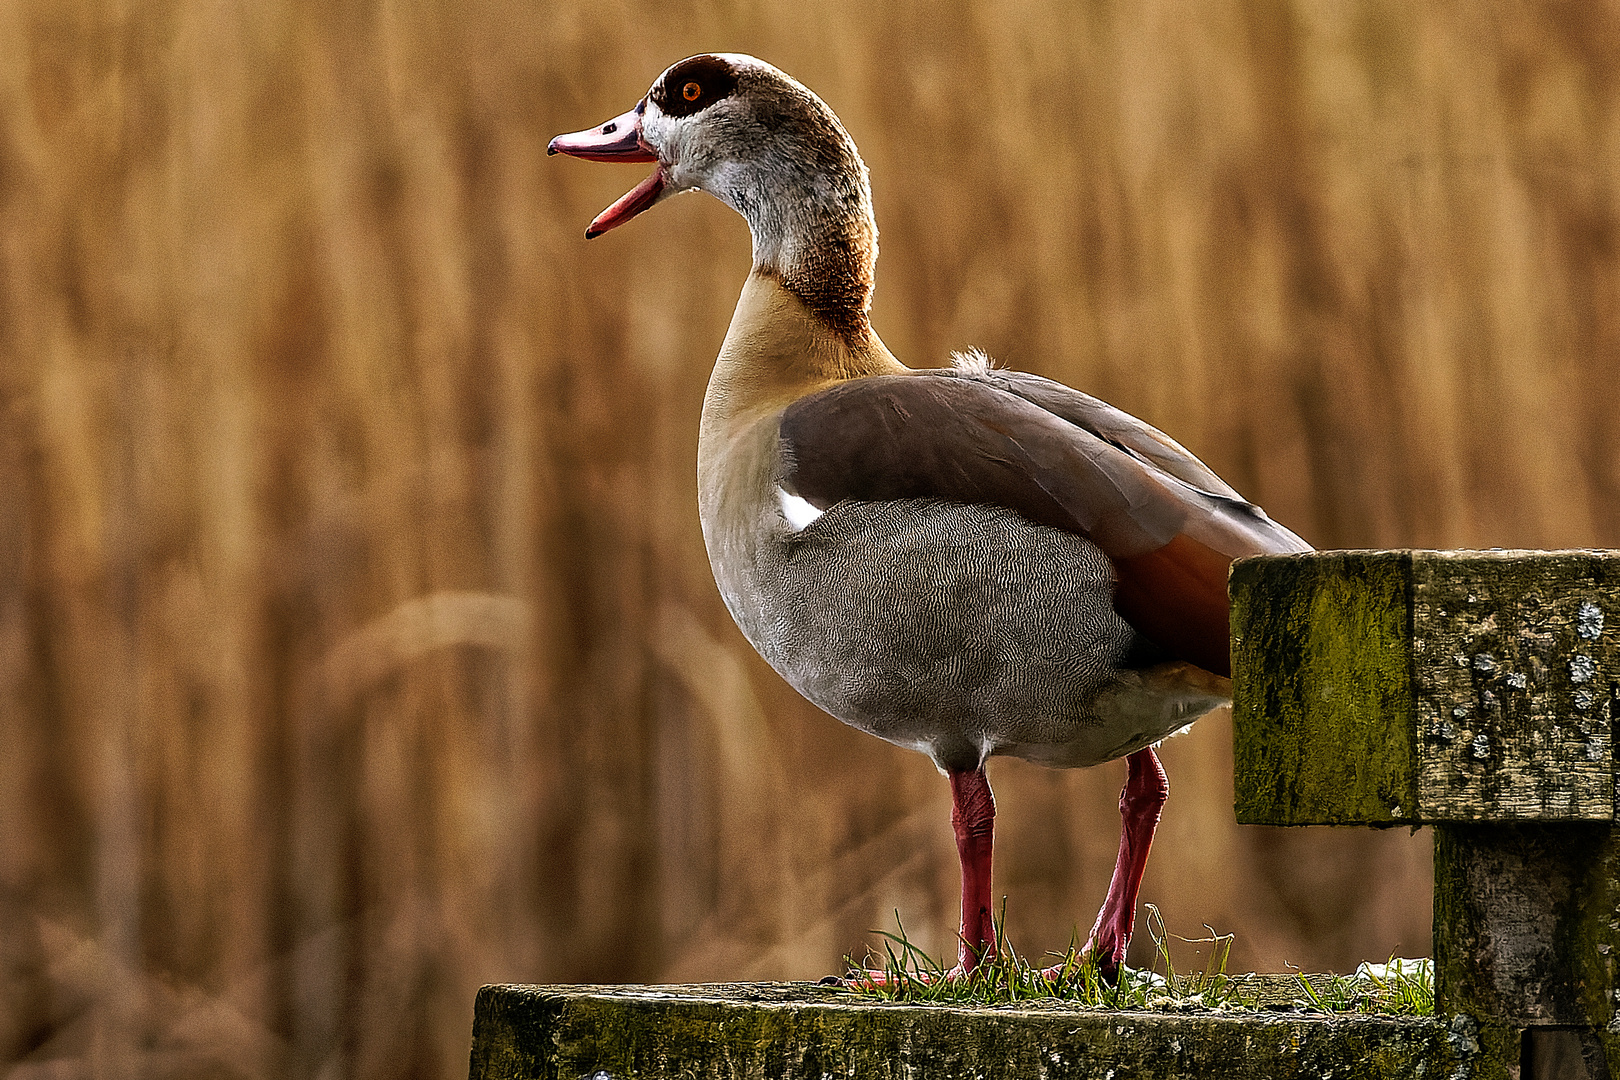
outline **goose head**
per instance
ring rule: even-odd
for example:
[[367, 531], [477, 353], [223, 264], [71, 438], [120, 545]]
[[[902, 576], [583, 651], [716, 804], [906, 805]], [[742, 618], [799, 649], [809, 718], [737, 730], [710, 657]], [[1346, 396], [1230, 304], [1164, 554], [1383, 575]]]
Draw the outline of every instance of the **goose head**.
[[588, 240], [615, 228], [676, 193], [704, 190], [743, 215], [752, 233], [754, 271], [775, 277], [842, 333], [865, 333], [877, 244], [867, 169], [853, 142], [832, 110], [808, 88], [763, 60], [740, 54], [704, 54], [682, 60], [663, 72], [634, 108], [594, 128], [553, 138], [547, 150], [589, 160], [656, 163], [653, 173], [596, 217], [585, 232]]

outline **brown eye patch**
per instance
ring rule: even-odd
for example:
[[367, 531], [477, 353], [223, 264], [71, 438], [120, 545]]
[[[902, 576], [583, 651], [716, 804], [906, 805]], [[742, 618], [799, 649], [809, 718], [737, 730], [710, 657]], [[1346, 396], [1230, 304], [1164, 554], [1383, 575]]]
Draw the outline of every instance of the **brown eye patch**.
[[685, 60], [671, 68], [653, 89], [650, 96], [663, 113], [677, 117], [691, 115], [728, 96], [736, 89], [737, 72], [727, 61], [715, 55], [700, 55]]

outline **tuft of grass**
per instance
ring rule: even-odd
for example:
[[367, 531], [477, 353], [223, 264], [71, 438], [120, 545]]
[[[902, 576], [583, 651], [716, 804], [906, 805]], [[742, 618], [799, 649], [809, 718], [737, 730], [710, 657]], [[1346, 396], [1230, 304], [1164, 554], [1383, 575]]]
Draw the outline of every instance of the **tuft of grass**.
[[1296, 971], [1295, 976], [1305, 999], [1301, 1006], [1304, 1010], [1328, 1013], [1374, 1013], [1390, 1015], [1428, 1016], [1434, 1014], [1435, 1005], [1432, 961], [1427, 959], [1392, 958], [1380, 965], [1363, 963], [1353, 975], [1308, 976]]
[[[896, 932], [873, 930], [884, 941], [881, 955], [870, 953], [861, 963], [845, 956], [848, 969], [878, 973], [875, 983], [853, 985], [854, 992], [881, 1000], [981, 1005], [1008, 1005], [1044, 999], [1095, 1009], [1208, 1010], [1288, 1009], [1324, 1013], [1370, 1013], [1421, 1016], [1434, 1013], [1433, 962], [1396, 958], [1379, 965], [1362, 964], [1354, 975], [1306, 975], [1296, 970], [1291, 981], [1284, 976], [1232, 975], [1226, 969], [1235, 935], [1218, 933], [1206, 925], [1207, 937], [1188, 938], [1168, 932], [1158, 907], [1146, 903], [1145, 929], [1154, 944], [1154, 958], [1148, 969], [1121, 968], [1117, 982], [1110, 985], [1102, 977], [1094, 957], [1083, 956], [1073, 937], [1067, 950], [1032, 960], [1020, 953], [1004, 933], [1005, 900], [994, 924], [999, 953], [981, 962], [964, 978], [946, 979], [947, 965], [910, 940], [896, 911]], [[1171, 941], [1192, 946], [1203, 963], [1178, 971], [1171, 955]], [[1277, 982], [1292, 993], [1277, 994]]]
[[[886, 1000], [917, 1002], [978, 1004], [1013, 1004], [1030, 1000], [1055, 997], [1098, 1008], [1137, 1008], [1145, 1006], [1146, 982], [1139, 973], [1123, 971], [1117, 985], [1109, 986], [1102, 978], [1094, 960], [1081, 958], [1073, 941], [1066, 954], [1054, 957], [1051, 965], [1034, 963], [1017, 951], [1004, 932], [1005, 902], [994, 924], [999, 953], [982, 961], [964, 978], [946, 979], [947, 965], [910, 940], [896, 911], [897, 932], [873, 930], [883, 941], [883, 955], [870, 954], [860, 963], [844, 957], [850, 970], [881, 972], [881, 982], [855, 985], [858, 992]], [[1055, 980], [1047, 977], [1043, 968], [1062, 964]]]
[[[1166, 933], [1160, 910], [1147, 904], [1147, 930], [1155, 945], [1155, 960], [1148, 969], [1121, 968], [1113, 985], [1104, 980], [1094, 957], [1080, 954], [1080, 947], [1073, 937], [1066, 952], [1047, 954], [1037, 963], [1022, 955], [1004, 933], [1005, 900], [994, 924], [999, 953], [981, 962], [965, 978], [945, 979], [946, 965], [910, 940], [896, 911], [897, 932], [873, 930], [883, 941], [883, 955], [870, 954], [859, 964], [846, 955], [846, 965], [852, 970], [878, 972], [879, 981], [855, 985], [856, 992], [885, 1000], [988, 1005], [1012, 1004], [1038, 999], [1052, 999], [1098, 1009], [1255, 1008], [1257, 998], [1244, 992], [1249, 977], [1232, 977], [1224, 971], [1234, 935], [1218, 935], [1210, 928], [1208, 938], [1188, 939]], [[1210, 946], [1203, 968], [1178, 973], [1171, 959], [1169, 941], [1172, 937], [1189, 944]]]
[[[1145, 904], [1145, 929], [1155, 946], [1155, 958], [1150, 970], [1157, 972], [1162, 965], [1165, 985], [1164, 1005], [1177, 1008], [1234, 1009], [1255, 1009], [1259, 1002], [1252, 975], [1232, 976], [1226, 970], [1235, 934], [1221, 934], [1205, 923], [1204, 928], [1208, 936], [1201, 938], [1188, 938], [1172, 934], [1166, 928], [1162, 914], [1155, 904]], [[1168, 944], [1172, 938], [1186, 945], [1195, 946], [1194, 955], [1205, 955], [1202, 968], [1191, 968], [1184, 972], [1176, 971]]]

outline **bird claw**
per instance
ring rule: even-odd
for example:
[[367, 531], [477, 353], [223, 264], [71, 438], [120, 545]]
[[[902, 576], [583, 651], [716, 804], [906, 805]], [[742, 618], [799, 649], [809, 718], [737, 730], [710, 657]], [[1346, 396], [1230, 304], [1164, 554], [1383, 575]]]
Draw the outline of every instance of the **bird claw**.
[[1095, 963], [1099, 976], [1109, 986], [1117, 985], [1129, 943], [1128, 935], [1122, 939], [1111, 929], [1098, 925], [1081, 948], [1068, 956], [1060, 963], [1043, 969], [1040, 976], [1055, 989], [1067, 977], [1073, 976], [1088, 958]]
[[1096, 929], [1079, 952], [1082, 957], [1090, 956], [1095, 960], [1100, 977], [1111, 987], [1116, 984], [1127, 953], [1130, 938], [1128, 932], [1121, 934], [1116, 927], [1106, 926]]

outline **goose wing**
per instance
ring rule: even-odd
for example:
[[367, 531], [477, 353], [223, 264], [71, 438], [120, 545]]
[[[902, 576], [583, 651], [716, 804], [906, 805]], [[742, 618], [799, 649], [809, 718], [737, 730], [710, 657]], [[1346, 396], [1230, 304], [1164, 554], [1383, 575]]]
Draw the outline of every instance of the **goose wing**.
[[1155, 427], [1093, 396], [1042, 376], [986, 366], [983, 370], [955, 369], [949, 374], [985, 383], [1020, 397], [1124, 450], [1149, 462], [1173, 476], [1208, 493], [1242, 501], [1240, 494], [1175, 440]]
[[1232, 560], [1245, 555], [1310, 550], [1308, 545], [1236, 493], [1195, 457], [1158, 430], [1094, 398], [1038, 377], [999, 372], [974, 374], [955, 369], [850, 380], [796, 401], [782, 415], [783, 488], [824, 510], [843, 500], [875, 501], [920, 498], [1005, 506], [1038, 523], [1084, 534], [1110, 558], [1116, 575], [1115, 608], [1123, 618], [1171, 655], [1222, 675], [1229, 674], [1227, 572]]

